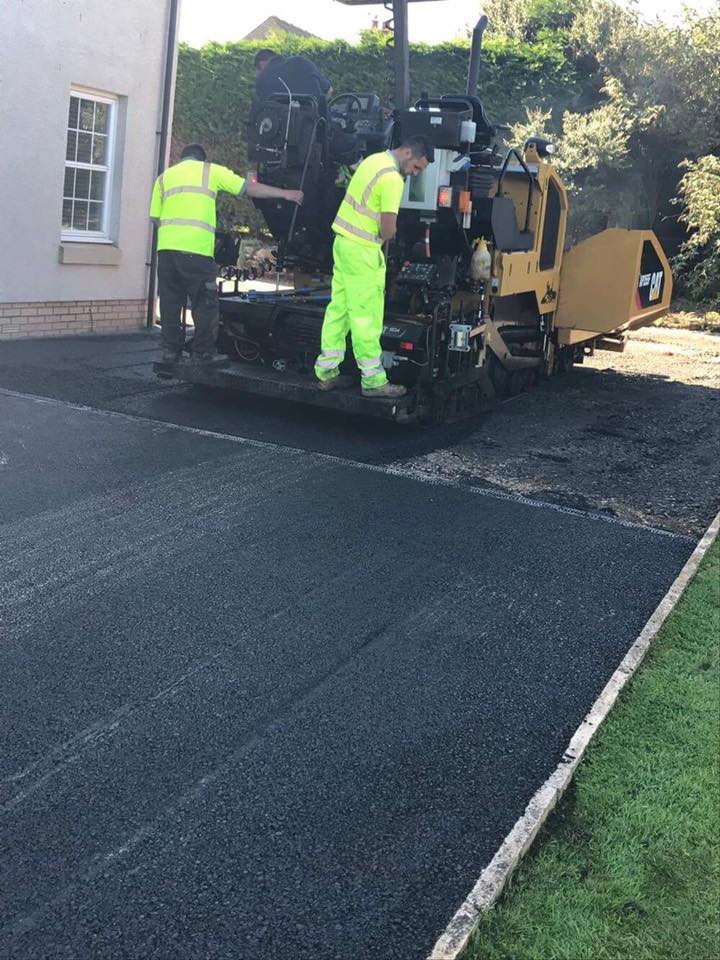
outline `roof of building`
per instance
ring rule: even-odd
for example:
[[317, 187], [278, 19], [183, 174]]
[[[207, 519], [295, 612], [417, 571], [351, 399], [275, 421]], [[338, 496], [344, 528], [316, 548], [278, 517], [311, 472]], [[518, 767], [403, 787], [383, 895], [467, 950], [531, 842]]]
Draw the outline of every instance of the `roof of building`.
[[244, 37], [245, 40], [262, 40], [267, 39], [273, 34], [283, 33], [310, 38], [314, 37], [315, 35], [275, 16], [270, 16]]

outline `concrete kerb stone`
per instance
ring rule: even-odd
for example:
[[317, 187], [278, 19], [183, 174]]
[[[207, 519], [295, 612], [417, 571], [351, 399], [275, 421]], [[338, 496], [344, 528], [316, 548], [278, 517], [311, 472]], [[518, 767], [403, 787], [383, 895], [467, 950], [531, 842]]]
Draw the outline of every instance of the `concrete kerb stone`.
[[484, 912], [497, 901], [507, 881], [531, 846], [535, 838], [566, 789], [595, 733], [610, 712], [622, 690], [638, 669], [661, 627], [675, 607], [694, 576], [702, 560], [720, 532], [720, 512], [710, 525], [676, 579], [653, 613], [573, 736], [558, 766], [530, 800], [525, 811], [515, 824], [463, 903], [459, 908], [434, 946], [427, 960], [456, 960], [467, 945]]

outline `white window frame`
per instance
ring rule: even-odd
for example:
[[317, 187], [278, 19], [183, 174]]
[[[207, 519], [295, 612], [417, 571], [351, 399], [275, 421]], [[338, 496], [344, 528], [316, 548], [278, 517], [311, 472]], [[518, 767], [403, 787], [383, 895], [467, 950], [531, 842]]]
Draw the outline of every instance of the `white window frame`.
[[102, 165], [67, 160], [67, 138], [69, 127], [65, 122], [64, 160], [63, 171], [69, 168], [105, 172], [105, 189], [102, 201], [102, 229], [98, 231], [65, 229], [61, 227], [61, 238], [62, 242], [112, 243], [111, 233], [112, 213], [111, 208], [115, 162], [116, 139], [119, 105], [119, 98], [80, 87], [72, 86], [67, 102], [68, 111], [72, 96], [109, 105], [109, 121], [108, 126], [106, 164]]

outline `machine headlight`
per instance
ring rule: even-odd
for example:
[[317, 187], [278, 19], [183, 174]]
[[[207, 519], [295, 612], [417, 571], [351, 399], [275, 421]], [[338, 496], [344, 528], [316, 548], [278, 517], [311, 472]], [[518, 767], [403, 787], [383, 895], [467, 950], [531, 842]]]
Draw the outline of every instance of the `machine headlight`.
[[533, 136], [528, 138], [525, 144], [525, 150], [532, 146], [534, 147], [540, 157], [545, 157], [555, 152], [555, 147], [549, 140], [544, 137], [537, 136]]

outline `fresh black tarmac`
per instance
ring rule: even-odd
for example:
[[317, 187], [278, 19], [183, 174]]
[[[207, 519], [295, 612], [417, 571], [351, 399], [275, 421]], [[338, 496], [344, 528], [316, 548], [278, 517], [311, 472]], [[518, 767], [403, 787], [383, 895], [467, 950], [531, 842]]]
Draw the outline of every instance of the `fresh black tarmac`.
[[[533, 793], [558, 762], [568, 739], [690, 553], [691, 541], [654, 530], [419, 480], [316, 454], [323, 431], [312, 421], [317, 443], [281, 424], [266, 424], [262, 438], [291, 447], [251, 444], [99, 409], [170, 401], [179, 394], [114, 370], [81, 397], [77, 355], [68, 365], [63, 399], [44, 402], [0, 392], [0, 801], [2, 841], [0, 956], [11, 958], [211, 958], [357, 960], [424, 957]], [[3, 383], [24, 393], [62, 395], [62, 382], [42, 383]], [[344, 456], [340, 424], [337, 443], [325, 437], [326, 451]], [[79, 410], [68, 399], [99, 408]]]

